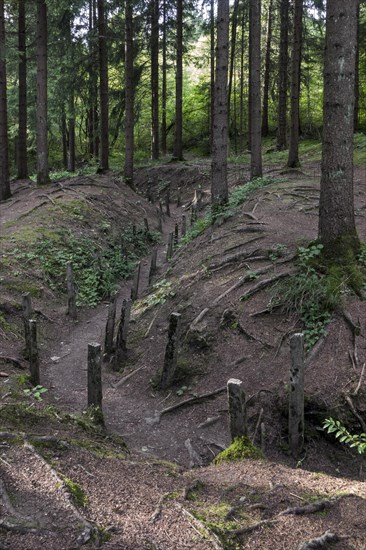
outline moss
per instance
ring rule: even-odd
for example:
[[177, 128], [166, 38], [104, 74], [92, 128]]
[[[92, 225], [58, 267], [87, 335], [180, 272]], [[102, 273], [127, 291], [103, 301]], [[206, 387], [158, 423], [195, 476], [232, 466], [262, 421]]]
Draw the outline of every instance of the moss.
[[263, 459], [264, 457], [262, 453], [258, 448], [253, 445], [247, 437], [246, 436], [235, 438], [231, 445], [226, 449], [216, 456], [214, 463], [219, 464], [229, 461], [239, 461], [247, 459]]
[[9, 404], [0, 408], [0, 426], [22, 427], [24, 429], [42, 422], [47, 422], [50, 427], [54, 423], [58, 423], [57, 420], [56, 411], [53, 406], [49, 405], [43, 406], [39, 404], [24, 402]]
[[3, 285], [10, 291], [21, 293], [29, 292], [32, 297], [37, 298], [41, 297], [43, 292], [43, 288], [27, 282], [23, 280], [16, 281], [3, 281]]
[[114, 449], [107, 445], [89, 440], [72, 439], [74, 440], [69, 441], [75, 446], [79, 447], [88, 451], [96, 457], [104, 459], [117, 459], [124, 460], [126, 457], [126, 453], [118, 450]]
[[69, 478], [65, 476], [63, 479], [64, 484], [72, 499], [75, 505], [79, 507], [86, 507], [88, 503], [88, 498], [84, 491], [80, 485]]

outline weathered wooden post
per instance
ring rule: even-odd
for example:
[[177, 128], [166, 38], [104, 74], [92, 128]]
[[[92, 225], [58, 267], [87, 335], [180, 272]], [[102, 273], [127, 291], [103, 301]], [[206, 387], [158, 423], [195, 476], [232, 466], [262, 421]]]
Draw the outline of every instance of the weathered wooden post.
[[137, 300], [138, 296], [139, 285], [141, 269], [141, 260], [137, 265], [137, 269], [136, 269], [131, 290], [131, 300], [133, 301]]
[[29, 319], [29, 344], [28, 342], [29, 349], [29, 357], [30, 377], [30, 381], [33, 386], [36, 386], [40, 384], [39, 358], [38, 350], [37, 335], [37, 321], [33, 319]]
[[127, 340], [130, 317], [132, 302], [131, 300], [123, 300], [118, 328], [117, 333], [116, 343], [114, 356], [111, 362], [111, 366], [113, 370], [118, 370], [123, 360], [126, 356], [127, 350]]
[[182, 188], [178, 187], [177, 192], [177, 200], [176, 205], [178, 209], [181, 205], [181, 189]]
[[24, 357], [29, 360], [30, 354], [30, 345], [29, 322], [32, 317], [33, 313], [31, 300], [31, 296], [29, 292], [27, 292], [22, 294], [22, 311], [23, 315], [24, 333], [25, 344], [24, 353]]
[[162, 232], [162, 216], [160, 208], [156, 208], [157, 215], [158, 221], [158, 228], [157, 228], [159, 232]]
[[72, 320], [77, 320], [76, 295], [76, 289], [74, 280], [74, 276], [73, 267], [71, 262], [67, 262], [67, 269], [66, 278], [67, 288], [68, 302], [67, 313]]
[[156, 247], [153, 251], [151, 258], [151, 261], [149, 273], [149, 286], [151, 283], [152, 278], [156, 272], [157, 266], [157, 254], [158, 250]]
[[229, 410], [229, 422], [230, 432], [232, 440], [238, 437], [247, 436], [246, 402], [245, 394], [243, 388], [243, 384], [241, 380], [235, 379], [229, 379], [227, 383], [227, 390]]
[[304, 337], [303, 333], [296, 333], [290, 337], [290, 349], [291, 359], [290, 376], [289, 399], [289, 444], [291, 452], [294, 458], [297, 458], [303, 449], [304, 441]]
[[135, 224], [133, 224], [132, 227], [132, 233], [134, 238], [136, 237], [137, 233], [137, 229]]
[[145, 235], [147, 235], [149, 234], [149, 225], [148, 220], [145, 216], [144, 220], [144, 224], [145, 230], [144, 229]]
[[174, 237], [174, 245], [175, 247], [178, 246], [179, 238], [179, 228], [178, 223], [175, 224]]
[[186, 234], [187, 226], [186, 221], [186, 217], [184, 214], [182, 217], [182, 228], [181, 233], [183, 238]]
[[166, 259], [167, 261], [172, 258], [173, 254], [173, 249], [174, 235], [172, 231], [169, 235], [167, 250], [166, 255]]
[[165, 217], [163, 209], [162, 201], [160, 199], [159, 202], [159, 209], [161, 218], [163, 222], [165, 221]]
[[109, 355], [113, 352], [114, 334], [115, 323], [116, 309], [117, 297], [116, 293], [113, 293], [110, 298], [108, 309], [108, 313], [105, 334], [105, 341], [104, 350], [105, 354]]
[[181, 314], [173, 312], [169, 315], [168, 342], [166, 348], [160, 384], [161, 389], [169, 387], [173, 380], [176, 369], [180, 336], [181, 318]]
[[168, 188], [166, 194], [165, 199], [166, 213], [170, 218], [170, 188]]
[[98, 407], [102, 412], [102, 375], [101, 346], [99, 343], [88, 343], [88, 356], [87, 379], [87, 399], [88, 407]]
[[197, 214], [195, 206], [192, 205], [191, 210], [191, 226], [196, 222], [197, 218]]

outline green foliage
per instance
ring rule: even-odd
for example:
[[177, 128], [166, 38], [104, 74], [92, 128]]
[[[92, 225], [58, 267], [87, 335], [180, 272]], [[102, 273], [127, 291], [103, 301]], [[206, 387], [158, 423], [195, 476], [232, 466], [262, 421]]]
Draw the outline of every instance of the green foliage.
[[187, 244], [193, 240], [197, 237], [206, 229], [212, 224], [212, 216], [210, 210], [205, 216], [197, 219], [194, 223], [188, 230], [185, 236], [180, 240], [179, 246], [183, 246]]
[[88, 505], [89, 499], [80, 485], [69, 478], [65, 476], [63, 478], [63, 482], [72, 499], [74, 503], [77, 507], [84, 508]]
[[227, 208], [229, 212], [233, 209], [239, 206], [244, 203], [253, 192], [257, 190], [267, 186], [273, 183], [281, 183], [284, 179], [263, 177], [261, 178], [255, 178], [243, 185], [236, 187], [229, 197], [228, 204]]
[[239, 461], [247, 459], [260, 459], [264, 457], [262, 453], [257, 447], [256, 448], [246, 436], [235, 438], [231, 445], [226, 449], [216, 456], [214, 463], [219, 464], [229, 461]]
[[134, 307], [137, 312], [142, 313], [155, 306], [164, 304], [168, 298], [174, 297], [176, 293], [173, 289], [173, 285], [171, 281], [167, 281], [166, 279], [162, 279], [153, 285], [151, 291], [144, 299], [137, 301]]
[[344, 425], [342, 425], [340, 421], [329, 418], [324, 421], [323, 428], [327, 430], [328, 433], [334, 433], [334, 435], [341, 443], [345, 443], [352, 448], [356, 448], [359, 454], [365, 453], [366, 449], [366, 434], [362, 433], [358, 435], [354, 435], [349, 432]]
[[39, 401], [43, 400], [42, 399], [42, 395], [48, 391], [48, 389], [40, 385], [38, 385], [30, 389], [25, 389], [23, 390], [24, 394], [25, 395]]

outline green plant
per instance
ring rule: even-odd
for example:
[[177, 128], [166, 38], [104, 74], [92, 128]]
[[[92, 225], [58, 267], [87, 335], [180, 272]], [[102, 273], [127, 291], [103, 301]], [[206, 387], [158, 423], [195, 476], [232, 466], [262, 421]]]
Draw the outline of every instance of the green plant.
[[80, 485], [69, 478], [65, 476], [63, 478], [63, 482], [73, 501], [76, 506], [84, 508], [86, 507], [89, 501], [87, 496], [84, 491]]
[[334, 436], [342, 443], [346, 443], [352, 448], [356, 448], [359, 454], [365, 453], [366, 449], [366, 433], [357, 434], [355, 435], [350, 433], [345, 426], [341, 424], [341, 422], [332, 418], [329, 418], [324, 421], [323, 425], [323, 429], [327, 430], [328, 433], [334, 433]]
[[152, 290], [147, 297], [140, 301], [136, 304], [135, 308], [141, 313], [156, 305], [161, 305], [165, 303], [167, 299], [175, 296], [175, 292], [173, 289], [173, 285], [171, 281], [167, 281], [165, 278], [153, 285]]
[[24, 389], [23, 391], [25, 396], [33, 398], [39, 401], [42, 400], [42, 395], [48, 391], [48, 389], [40, 385], [38, 385], [30, 389]]
[[287, 246], [283, 244], [275, 244], [271, 249], [269, 253], [269, 257], [270, 261], [274, 262], [280, 258], [284, 256], [287, 251]]
[[182, 396], [186, 393], [189, 393], [192, 389], [192, 387], [190, 386], [183, 385], [176, 391], [176, 395], [178, 396]]
[[214, 461], [215, 464], [220, 464], [227, 461], [238, 461], [248, 459], [259, 459], [263, 458], [262, 452], [256, 447], [252, 444], [248, 437], [243, 436], [235, 438], [229, 447], [217, 455]]

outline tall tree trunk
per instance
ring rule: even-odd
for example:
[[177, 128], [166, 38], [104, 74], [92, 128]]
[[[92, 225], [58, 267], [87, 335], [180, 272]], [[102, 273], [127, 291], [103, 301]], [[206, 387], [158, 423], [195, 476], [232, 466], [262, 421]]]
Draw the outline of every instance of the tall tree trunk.
[[99, 72], [100, 82], [99, 86], [100, 98], [100, 168], [103, 172], [109, 169], [109, 117], [108, 110], [109, 106], [108, 97], [108, 58], [107, 54], [106, 27], [105, 0], [98, 0], [97, 4], [98, 12], [98, 33], [99, 55]]
[[152, 130], [151, 135], [152, 139], [151, 148], [151, 153], [152, 159], [156, 160], [159, 159], [159, 0], [151, 0], [151, 88]]
[[69, 95], [69, 103], [68, 122], [69, 138], [68, 142], [69, 146], [68, 165], [68, 171], [73, 172], [75, 171], [75, 110], [74, 83], [74, 79], [73, 75], [74, 71], [74, 46], [72, 34], [72, 28], [73, 18], [70, 12], [69, 17], [69, 34], [68, 38], [69, 62], [69, 70], [71, 73]]
[[47, 108], [48, 104], [47, 91], [47, 6], [45, 0], [37, 0], [37, 35], [36, 46], [37, 68], [37, 110], [36, 114], [37, 126], [37, 185], [43, 185], [49, 183], [48, 150], [47, 119]]
[[270, 82], [271, 62], [272, 29], [273, 4], [273, 0], [269, 0], [268, 13], [267, 36], [266, 46], [265, 63], [263, 95], [262, 123], [262, 136], [264, 137], [268, 136], [269, 132], [269, 119], [268, 121], [269, 113], [268, 105], [269, 99], [269, 86]]
[[229, 135], [230, 133], [230, 129], [231, 121], [230, 123], [231, 115], [231, 100], [232, 94], [234, 73], [235, 55], [236, 44], [237, 26], [239, 0], [234, 0], [234, 3], [232, 15], [231, 31], [230, 50], [229, 78], [228, 87], [228, 113]]
[[357, 8], [358, 0], [333, 0], [327, 3], [326, 32], [326, 43], [324, 69], [323, 139], [321, 184], [319, 212], [319, 237], [325, 248], [325, 253], [335, 259], [338, 265], [350, 260], [350, 253], [358, 253], [359, 243], [355, 226], [353, 186], [353, 120], [357, 23]]
[[67, 171], [68, 167], [68, 147], [67, 130], [66, 117], [65, 108], [63, 104], [62, 108], [61, 117], [61, 128], [62, 140], [63, 162], [63, 166]]
[[8, 132], [7, 109], [7, 89], [6, 70], [5, 47], [6, 42], [5, 37], [4, 0], [0, 0], [0, 141], [1, 145], [0, 150], [0, 200], [5, 200], [11, 196], [9, 179], [8, 150]]
[[161, 102], [162, 108], [161, 131], [161, 149], [164, 156], [167, 154], [167, 120], [166, 116], [167, 98], [167, 52], [166, 29], [166, 0], [163, 0], [163, 11], [162, 18], [163, 16], [162, 27], [162, 79]]
[[124, 175], [126, 184], [133, 188], [134, 186], [133, 180], [134, 158], [134, 91], [133, 68], [134, 59], [133, 50], [133, 0], [126, 0], [125, 5], [125, 156]]
[[215, 0], [210, 0], [210, 151], [212, 155], [213, 149], [213, 132], [214, 110], [215, 71]]
[[227, 166], [228, 130], [228, 98], [227, 89], [228, 67], [229, 25], [229, 0], [218, 0], [217, 25], [216, 63], [215, 76], [214, 111], [213, 134], [213, 146], [211, 172], [211, 183], [212, 207], [214, 212], [228, 201]]
[[261, 0], [250, 0], [249, 7], [249, 21], [250, 25], [249, 44], [249, 98], [250, 120], [250, 144], [251, 154], [250, 177], [253, 178], [262, 176], [261, 128], [261, 48]]
[[239, 149], [242, 153], [244, 149], [244, 59], [245, 37], [246, 15], [246, 10], [242, 7], [241, 28], [240, 51], [240, 93], [239, 116]]
[[360, 60], [360, 2], [357, 7], [357, 34], [356, 49], [355, 72], [355, 94], [354, 117], [354, 132], [358, 132], [359, 128], [359, 110], [360, 88], [359, 68]]
[[287, 99], [288, 77], [288, 37], [289, 15], [289, 0], [280, 0], [280, 40], [279, 63], [278, 94], [279, 92], [278, 103], [278, 117], [277, 140], [277, 150], [284, 150], [287, 146]]
[[18, 126], [17, 171], [17, 178], [22, 179], [27, 178], [28, 174], [27, 161], [27, 71], [26, 48], [26, 32], [25, 9], [25, 0], [19, 0], [18, 11], [18, 48], [19, 52], [18, 75], [19, 79], [18, 98]]
[[183, 0], [176, 0], [176, 87], [175, 110], [175, 136], [173, 154], [173, 160], [183, 160], [183, 104], [182, 106], [183, 98], [183, 21]]
[[300, 163], [299, 158], [299, 137], [300, 115], [299, 107], [300, 97], [300, 78], [301, 62], [302, 42], [303, 20], [303, 0], [294, 0], [294, 23], [293, 36], [291, 68], [291, 114], [290, 137], [288, 161], [287, 165], [290, 168], [294, 168], [299, 167]]

